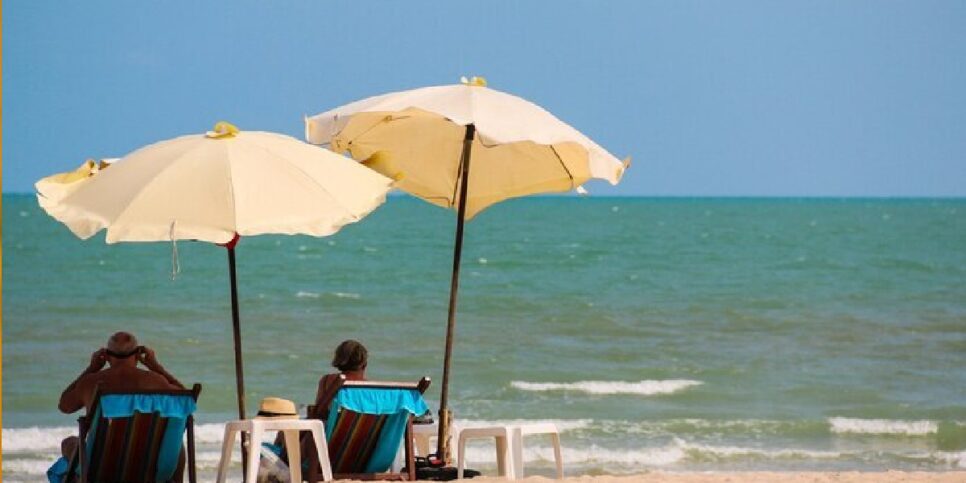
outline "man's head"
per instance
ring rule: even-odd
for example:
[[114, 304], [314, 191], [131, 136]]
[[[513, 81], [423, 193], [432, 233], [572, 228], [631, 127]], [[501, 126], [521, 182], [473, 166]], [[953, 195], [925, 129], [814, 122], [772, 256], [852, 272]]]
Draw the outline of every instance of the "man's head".
[[108, 362], [113, 366], [120, 364], [136, 364], [137, 360], [136, 356], [138, 348], [138, 342], [135, 336], [127, 332], [119, 331], [112, 335], [108, 340], [105, 350], [105, 354]]
[[346, 340], [337, 347], [331, 364], [340, 371], [343, 372], [364, 370], [367, 365], [367, 350], [360, 342], [353, 340]]

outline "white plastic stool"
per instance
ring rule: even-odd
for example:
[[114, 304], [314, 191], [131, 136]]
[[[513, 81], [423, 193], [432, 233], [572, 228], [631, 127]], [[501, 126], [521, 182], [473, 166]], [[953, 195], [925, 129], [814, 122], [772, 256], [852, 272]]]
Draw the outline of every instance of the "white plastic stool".
[[[413, 424], [413, 431], [414, 446], [418, 455], [424, 457], [435, 451], [433, 451], [430, 445], [432, 439], [438, 438], [438, 423], [434, 423], [430, 424]], [[460, 433], [460, 427], [454, 422], [450, 427], [450, 437], [451, 441], [458, 438]], [[458, 457], [459, 453], [451, 443], [450, 448], [453, 459]]]
[[289, 464], [291, 482], [301, 482], [301, 459], [299, 441], [299, 431], [310, 431], [316, 447], [324, 481], [329, 481], [333, 479], [324, 432], [323, 421], [311, 419], [267, 419], [232, 420], [226, 424], [221, 457], [218, 468], [217, 483], [224, 483], [231, 458], [236, 433], [243, 431], [249, 433], [249, 455], [245, 481], [256, 482], [259, 463], [259, 456], [264, 432], [269, 431], [281, 431], [284, 435]]
[[508, 479], [515, 479], [512, 464], [508, 466], [506, 461], [512, 457], [510, 445], [513, 439], [513, 430], [508, 426], [494, 426], [490, 427], [480, 427], [464, 428], [460, 433], [458, 440], [458, 449], [459, 453], [458, 462], [458, 479], [462, 479], [465, 467], [465, 449], [466, 441], [471, 439], [490, 438], [494, 438], [495, 440], [498, 474]]
[[558, 480], [563, 478], [563, 467], [560, 443], [559, 432], [555, 424], [551, 423], [533, 423], [531, 424], [525, 424], [515, 425], [514, 440], [512, 445], [514, 460], [514, 469], [516, 477], [520, 478], [524, 477], [523, 446], [523, 436], [542, 434], [549, 434], [554, 450], [554, 455]]
[[553, 446], [557, 473], [557, 478], [563, 478], [563, 468], [559, 437], [559, 433], [555, 425], [551, 423], [535, 423], [485, 427], [462, 428], [459, 434], [458, 478], [462, 479], [465, 466], [465, 446], [468, 439], [491, 438], [495, 439], [498, 474], [508, 479], [515, 479], [524, 477], [523, 444], [523, 435], [550, 434]]

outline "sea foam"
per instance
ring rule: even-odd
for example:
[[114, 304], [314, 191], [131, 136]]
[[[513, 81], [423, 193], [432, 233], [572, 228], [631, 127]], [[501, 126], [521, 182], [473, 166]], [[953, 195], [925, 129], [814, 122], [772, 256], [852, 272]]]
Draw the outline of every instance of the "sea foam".
[[[685, 450], [676, 446], [656, 447], [646, 447], [634, 449], [624, 449], [610, 448], [593, 445], [585, 448], [562, 447], [562, 457], [568, 467], [606, 466], [612, 472], [631, 472], [642, 467], [670, 465], [681, 461], [686, 458]], [[496, 457], [492, 444], [471, 444], [466, 447], [466, 460], [468, 465], [495, 465]], [[549, 446], [526, 445], [523, 452], [523, 460], [528, 463], [550, 462], [554, 461], [554, 449]]]
[[591, 419], [545, 419], [539, 420], [529, 419], [525, 420], [521, 419], [509, 420], [487, 420], [457, 419], [456, 424], [461, 428], [503, 426], [519, 424], [554, 424], [560, 432], [577, 430], [589, 428], [595, 422]]
[[772, 449], [749, 447], [701, 444], [688, 442], [675, 437], [674, 445], [680, 448], [691, 457], [697, 459], [709, 458], [716, 459], [746, 458], [785, 459], [834, 459], [843, 457], [845, 453], [837, 451], [828, 451], [798, 448], [790, 448]]
[[865, 419], [838, 417], [829, 418], [832, 433], [873, 434], [906, 435], [911, 436], [921, 436], [936, 433], [938, 429], [938, 423], [927, 420], [917, 420], [913, 421], [901, 420], [873, 419]]
[[521, 390], [530, 391], [572, 391], [598, 395], [617, 395], [621, 394], [650, 395], [672, 394], [704, 383], [693, 380], [643, 380], [636, 382], [610, 381], [583, 381], [568, 383], [511, 381], [511, 387]]
[[59, 454], [61, 441], [66, 437], [77, 434], [77, 427], [28, 427], [26, 428], [3, 428], [2, 433], [2, 445], [4, 454], [9, 453], [31, 453], [38, 452], [42, 453], [55, 452]]
[[[571, 447], [565, 445], [562, 449], [562, 457], [570, 467], [607, 467], [609, 472], [631, 472], [650, 467], [664, 467], [690, 461], [759, 459], [772, 460], [793, 460], [838, 459], [848, 454], [837, 451], [826, 451], [798, 448], [767, 449], [763, 448], [699, 444], [676, 438], [664, 446], [645, 446], [633, 448], [619, 448], [605, 447], [594, 444], [587, 447]], [[492, 465], [496, 462], [492, 445], [471, 444], [466, 450], [466, 460], [472, 464]], [[524, 448], [523, 458], [527, 462], [553, 462], [553, 450], [551, 446], [529, 445]]]

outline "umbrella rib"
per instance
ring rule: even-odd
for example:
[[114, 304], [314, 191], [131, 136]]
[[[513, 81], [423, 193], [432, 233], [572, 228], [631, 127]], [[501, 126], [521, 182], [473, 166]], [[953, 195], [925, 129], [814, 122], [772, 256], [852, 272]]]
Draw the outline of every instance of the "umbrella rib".
[[[232, 217], [232, 230], [236, 235], [238, 232], [238, 212], [236, 204], [235, 188], [233, 180], [234, 179], [233, 172], [233, 164], [230, 159], [230, 155], [225, 157], [228, 165], [228, 187], [231, 199], [230, 201]], [[230, 144], [225, 143], [225, 150], [230, 152]]]
[[548, 145], [552, 151], [555, 155], [559, 162], [561, 166], [569, 177], [571, 184], [571, 189], [575, 188], [574, 187], [574, 178], [570, 171], [567, 167], [563, 161], [561, 157], [553, 145]]
[[[367, 134], [374, 129], [381, 123], [387, 123], [400, 118], [394, 118], [390, 115], [385, 118], [379, 120], [368, 127], [362, 132], [353, 137], [352, 139], [345, 142], [347, 148], [352, 145], [355, 140]], [[340, 132], [331, 136], [329, 144], [331, 148], [332, 140], [341, 135], [341, 129]], [[324, 143], [318, 145], [323, 146], [326, 144]]]

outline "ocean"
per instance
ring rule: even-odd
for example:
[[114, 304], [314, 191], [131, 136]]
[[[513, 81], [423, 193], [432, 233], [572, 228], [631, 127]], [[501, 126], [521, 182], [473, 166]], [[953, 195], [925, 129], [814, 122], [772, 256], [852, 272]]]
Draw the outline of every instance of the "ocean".
[[[497, 204], [467, 224], [450, 400], [458, 420], [475, 424], [503, 421], [553, 421], [560, 427], [566, 474], [619, 474], [643, 471], [966, 469], [966, 199], [778, 199], [533, 197]], [[234, 416], [235, 394], [226, 251], [197, 241], [176, 243], [179, 272], [174, 278], [172, 243], [104, 244], [103, 234], [83, 242], [40, 210], [32, 196], [4, 194], [3, 199], [3, 473], [5, 481], [38, 481], [58, 452], [60, 439], [76, 431], [76, 416], [57, 412], [57, 397], [114, 330], [129, 330], [154, 349], [162, 363], [184, 382], [203, 384], [198, 413], [199, 467], [203, 481], [213, 480], [224, 422]], [[268, 394], [310, 404], [319, 376], [328, 372], [333, 348], [345, 338], [359, 339], [370, 349], [369, 376], [374, 379], [415, 380], [426, 374], [435, 382], [426, 395], [432, 408], [439, 399], [455, 215], [409, 197], [394, 197], [367, 218], [328, 238], [265, 236], [243, 238], [236, 249], [249, 412]], [[527, 473], [552, 475], [552, 452], [547, 441], [535, 436], [526, 446]], [[482, 443], [468, 449], [469, 466], [493, 472], [493, 450]]]

